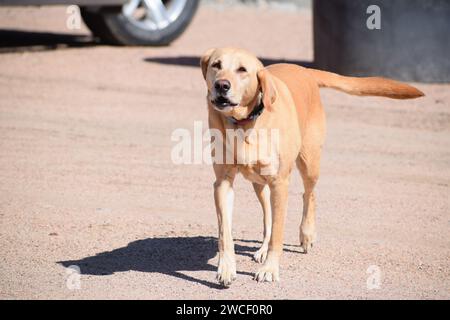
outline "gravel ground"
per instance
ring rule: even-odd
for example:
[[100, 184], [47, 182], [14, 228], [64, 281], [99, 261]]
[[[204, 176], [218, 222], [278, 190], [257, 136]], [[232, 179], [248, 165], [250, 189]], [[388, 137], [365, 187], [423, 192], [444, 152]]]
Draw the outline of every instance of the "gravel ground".
[[[201, 73], [197, 65], [199, 56], [209, 47], [231, 45], [247, 48], [269, 62], [284, 59], [291, 61], [310, 61], [312, 57], [311, 11], [295, 10], [202, 6], [189, 30], [168, 48], [125, 48], [94, 45], [85, 29], [70, 31], [65, 28], [65, 7], [0, 9], [0, 28], [16, 29], [15, 33], [1, 31], [0, 43], [0, 298], [53, 299], [131, 298], [136, 299], [309, 299], [326, 298], [377, 299], [450, 298], [450, 205], [450, 85], [415, 84], [428, 96], [419, 100], [399, 101], [377, 98], [359, 98], [328, 90], [321, 92], [328, 118], [328, 134], [317, 192], [319, 241], [309, 254], [303, 255], [298, 245], [302, 187], [298, 173], [292, 175], [285, 239], [285, 251], [281, 264], [281, 283], [259, 284], [251, 279], [258, 265], [250, 260], [262, 237], [262, 214], [250, 184], [242, 178], [237, 179], [234, 225], [237, 255], [238, 278], [230, 289], [220, 289], [215, 282], [217, 227], [212, 193], [213, 173], [208, 165], [174, 165], [170, 159], [172, 131], [177, 128], [193, 129], [194, 120], [206, 123], [205, 90]], [[80, 278], [65, 267], [77, 265], [81, 271]], [[15, 39], [14, 45], [7, 44], [6, 35]], [[380, 284], [374, 289], [366, 283]], [[16, 30], [34, 30], [35, 34]]]

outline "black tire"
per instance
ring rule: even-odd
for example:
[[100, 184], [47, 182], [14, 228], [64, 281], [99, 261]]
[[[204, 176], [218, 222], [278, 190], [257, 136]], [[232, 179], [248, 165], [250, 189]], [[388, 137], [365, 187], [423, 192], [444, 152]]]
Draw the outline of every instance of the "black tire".
[[114, 45], [161, 46], [169, 44], [183, 33], [191, 21], [197, 9], [200, 0], [188, 0], [181, 14], [171, 23], [167, 27], [157, 30], [149, 30], [141, 28], [132, 23], [122, 12], [122, 7], [95, 7], [89, 6], [80, 8], [82, 17], [85, 23], [94, 35], [98, 37], [103, 42]]

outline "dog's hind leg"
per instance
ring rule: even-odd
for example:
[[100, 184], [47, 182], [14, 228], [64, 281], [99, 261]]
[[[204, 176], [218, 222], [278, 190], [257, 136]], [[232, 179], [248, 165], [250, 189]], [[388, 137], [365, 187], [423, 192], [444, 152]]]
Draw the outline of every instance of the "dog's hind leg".
[[255, 253], [253, 257], [256, 262], [263, 263], [266, 258], [270, 239], [271, 235], [272, 221], [272, 217], [270, 201], [270, 191], [268, 185], [261, 185], [253, 182], [253, 187], [260, 203], [263, 211], [263, 222], [264, 226], [263, 241], [262, 246]]
[[305, 254], [311, 249], [316, 237], [315, 216], [315, 199], [314, 188], [319, 178], [321, 147], [320, 145], [304, 145], [296, 161], [297, 166], [301, 174], [304, 186], [303, 203], [303, 212], [302, 221], [300, 227], [300, 243]]

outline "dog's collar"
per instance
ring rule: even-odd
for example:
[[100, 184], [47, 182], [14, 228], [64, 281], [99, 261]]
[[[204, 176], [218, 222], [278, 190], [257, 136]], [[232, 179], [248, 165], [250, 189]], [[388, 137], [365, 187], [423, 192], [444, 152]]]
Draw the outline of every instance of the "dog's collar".
[[227, 118], [229, 122], [235, 125], [244, 125], [251, 122], [256, 120], [262, 113], [264, 109], [264, 105], [263, 103], [262, 96], [260, 96], [259, 100], [261, 101], [260, 102], [245, 119], [238, 120], [231, 116]]

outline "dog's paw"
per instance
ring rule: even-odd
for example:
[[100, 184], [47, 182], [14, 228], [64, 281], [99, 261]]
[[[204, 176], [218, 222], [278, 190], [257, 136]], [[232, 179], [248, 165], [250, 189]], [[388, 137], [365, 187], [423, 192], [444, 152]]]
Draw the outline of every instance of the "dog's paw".
[[254, 279], [259, 282], [277, 282], [280, 280], [279, 275], [279, 267], [278, 263], [272, 262], [268, 262], [266, 259], [266, 261], [262, 267], [256, 272]]
[[316, 238], [316, 235], [314, 231], [300, 229], [300, 244], [305, 254], [309, 252], [313, 246], [314, 243]]
[[219, 258], [218, 272], [217, 270], [217, 273], [216, 278], [219, 283], [225, 287], [229, 287], [231, 284], [236, 278], [236, 264], [234, 258], [225, 255]]
[[267, 244], [263, 244], [260, 249], [259, 249], [254, 253], [253, 258], [256, 262], [260, 263], [264, 263], [266, 259], [268, 250], [268, 246]]

